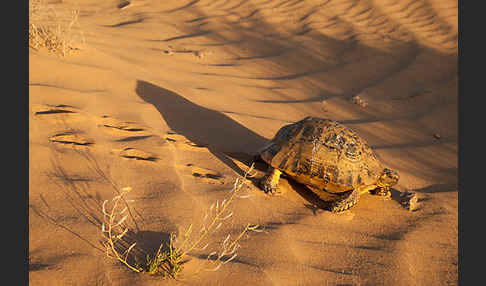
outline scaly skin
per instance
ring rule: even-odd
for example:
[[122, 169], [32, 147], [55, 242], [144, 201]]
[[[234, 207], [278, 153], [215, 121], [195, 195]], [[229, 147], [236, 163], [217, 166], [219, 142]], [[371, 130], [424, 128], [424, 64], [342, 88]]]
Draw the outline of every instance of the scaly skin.
[[390, 188], [388, 187], [379, 187], [369, 192], [371, 193], [371, 194], [379, 196], [388, 196]]
[[360, 190], [355, 189], [348, 194], [344, 195], [344, 197], [330, 203], [329, 208], [329, 210], [336, 213], [344, 211], [350, 208], [355, 205], [358, 201], [361, 194]]
[[272, 195], [281, 194], [281, 192], [278, 192], [277, 188], [281, 173], [283, 173], [281, 171], [270, 166], [269, 165], [267, 172], [265, 176], [260, 182], [261, 187], [262, 187], [266, 194], [267, 193], [272, 194]]

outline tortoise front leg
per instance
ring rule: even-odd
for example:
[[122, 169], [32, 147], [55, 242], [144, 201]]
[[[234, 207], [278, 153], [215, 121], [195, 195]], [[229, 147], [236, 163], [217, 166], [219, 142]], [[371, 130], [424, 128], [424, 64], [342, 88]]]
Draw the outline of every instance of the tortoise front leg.
[[361, 188], [361, 194], [368, 193], [368, 192], [373, 195], [381, 196], [386, 197], [390, 197], [390, 187], [381, 187], [377, 185], [369, 185], [371, 186], [366, 186]]
[[269, 193], [275, 195], [275, 194], [279, 194], [281, 193], [277, 191], [277, 186], [282, 172], [281, 171], [270, 166], [268, 166], [268, 169], [266, 174], [262, 179], [260, 182], [261, 187], [262, 187], [265, 192], [265, 193]]
[[390, 187], [378, 187], [373, 190], [370, 191], [371, 194], [384, 197], [386, 199], [390, 199], [391, 197]]
[[376, 189], [370, 191], [371, 194], [381, 196], [387, 196], [390, 191], [390, 188], [388, 187], [379, 187], [375, 188]]

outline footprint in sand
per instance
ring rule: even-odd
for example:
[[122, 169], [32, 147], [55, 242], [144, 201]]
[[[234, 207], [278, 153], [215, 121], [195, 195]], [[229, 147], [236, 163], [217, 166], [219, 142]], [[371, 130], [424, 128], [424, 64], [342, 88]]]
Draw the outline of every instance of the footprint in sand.
[[178, 149], [197, 151], [207, 151], [207, 146], [200, 144], [195, 143], [191, 141], [182, 135], [178, 134], [174, 132], [168, 132], [165, 137], [166, 140]]
[[[96, 119], [98, 122], [98, 127], [102, 127], [104, 131], [118, 138], [115, 142], [127, 142], [145, 139], [154, 136], [154, 135], [147, 132], [147, 128], [139, 124], [132, 122], [121, 121], [115, 118], [113, 118], [107, 115], [104, 115]], [[118, 154], [125, 159], [139, 161], [154, 162], [160, 159], [152, 153], [135, 148], [129, 147], [120, 150], [115, 148], [113, 152]]]
[[153, 136], [147, 133], [145, 127], [133, 122], [123, 122], [105, 115], [100, 118], [101, 123], [97, 126], [103, 127], [105, 131], [113, 135], [121, 137], [122, 138], [115, 140], [121, 142], [134, 141], [148, 138]]
[[61, 104], [57, 105], [45, 104], [32, 104], [32, 110], [36, 118], [43, 119], [48, 119], [48, 121], [56, 122], [58, 120], [62, 120], [63, 122], [70, 121], [74, 121], [81, 120], [83, 117], [81, 113], [74, 107], [69, 105]]
[[177, 165], [178, 168], [188, 170], [195, 179], [201, 182], [212, 184], [224, 184], [223, 177], [220, 173], [214, 170], [206, 169], [207, 168], [198, 167], [191, 163], [189, 163], [185, 165]]
[[122, 122], [116, 119], [110, 117], [106, 115], [105, 115], [103, 116], [102, 117], [102, 126], [108, 128], [112, 128], [118, 130], [132, 132], [143, 131], [146, 129], [140, 125], [137, 124], [132, 122]]
[[77, 113], [74, 107], [67, 105], [62, 104], [58, 105], [51, 105], [45, 104], [47, 105], [34, 105], [32, 109], [33, 109], [35, 115], [41, 115], [58, 114], [62, 114]]
[[[211, 184], [224, 184], [223, 176], [220, 172], [213, 170], [201, 167], [196, 166], [191, 163], [183, 165], [176, 165], [176, 168], [181, 169], [186, 176], [191, 176], [200, 182]], [[168, 131], [165, 136], [166, 141], [176, 149], [180, 151], [184, 151], [209, 152], [209, 151], [206, 145], [200, 144], [193, 142], [182, 135], [171, 131]]]
[[120, 156], [126, 159], [148, 161], [154, 162], [155, 161], [159, 159], [153, 154], [144, 151], [139, 149], [133, 148], [128, 147], [120, 151]]
[[88, 146], [94, 144], [94, 140], [85, 137], [79, 134], [70, 131], [68, 132], [61, 133], [51, 136], [49, 139], [51, 142], [61, 144], [67, 145]]

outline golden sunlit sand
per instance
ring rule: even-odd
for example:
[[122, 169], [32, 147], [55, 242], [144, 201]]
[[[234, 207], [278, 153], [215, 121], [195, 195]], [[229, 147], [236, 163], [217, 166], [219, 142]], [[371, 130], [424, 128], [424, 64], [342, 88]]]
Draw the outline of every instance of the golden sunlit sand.
[[[458, 261], [457, 108], [458, 14], [457, 1], [371, 0], [367, 1], [207, 0], [171, 1], [130, 0], [126, 1], [63, 0], [42, 2], [43, 11], [54, 12], [60, 20], [50, 33], [40, 27], [51, 18], [31, 17], [31, 46], [29, 53], [29, 281], [31, 285], [438, 285], [458, 285]], [[383, 164], [399, 172], [401, 178], [388, 199], [364, 194], [356, 206], [338, 215], [319, 208], [304, 187], [283, 177], [279, 185], [285, 192], [280, 196], [268, 196], [254, 183], [265, 174], [265, 164], [258, 163], [248, 179], [241, 181], [257, 150], [266, 144], [282, 126], [309, 116], [331, 118], [353, 129], [375, 150]], [[132, 187], [127, 195], [129, 235], [139, 248], [154, 254], [161, 243], [167, 243], [171, 233], [181, 234], [191, 225], [200, 226], [211, 205], [228, 197], [237, 177], [243, 184], [244, 195], [231, 202], [232, 215], [208, 239], [208, 249], [188, 253], [178, 280], [136, 272], [106, 255], [102, 242], [103, 201], [112, 201], [124, 187]], [[193, 272], [215, 264], [205, 259], [230, 234], [233, 239], [249, 224], [262, 226], [263, 232], [250, 232], [240, 240], [237, 256], [216, 271]], [[410, 211], [401, 201], [409, 192], [415, 192], [416, 200]]]

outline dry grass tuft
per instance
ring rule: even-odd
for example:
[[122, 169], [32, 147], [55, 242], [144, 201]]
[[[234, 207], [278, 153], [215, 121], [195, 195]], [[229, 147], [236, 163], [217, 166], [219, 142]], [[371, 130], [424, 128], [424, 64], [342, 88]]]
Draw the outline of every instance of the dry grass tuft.
[[[107, 209], [108, 201], [103, 202], [104, 223], [102, 225], [102, 232], [104, 236], [103, 244], [106, 249], [106, 253], [108, 257], [116, 259], [133, 271], [138, 272], [144, 272], [154, 275], [160, 275], [164, 277], [178, 278], [183, 268], [182, 264], [190, 253], [197, 251], [204, 251], [209, 248], [211, 235], [220, 229], [224, 222], [231, 218], [234, 214], [228, 209], [236, 198], [247, 198], [251, 195], [240, 194], [249, 174], [253, 169], [253, 164], [241, 180], [237, 178], [233, 187], [230, 191], [228, 197], [221, 202], [217, 201], [210, 206], [203, 219], [202, 225], [198, 232], [193, 232], [193, 224], [189, 225], [187, 229], [179, 236], [171, 232], [167, 245], [161, 244], [156, 253], [152, 256], [147, 254], [143, 258], [139, 255], [145, 251], [136, 248], [136, 242], [128, 243], [124, 240], [125, 235], [131, 231], [125, 224], [127, 207], [122, 209], [120, 202], [125, 194], [129, 192], [131, 188], [123, 188], [121, 193], [112, 200], [112, 206], [110, 210]], [[223, 265], [235, 259], [240, 246], [239, 242], [251, 232], [261, 232], [259, 225], [247, 224], [243, 230], [233, 239], [229, 233], [216, 250], [206, 255], [206, 267], [197, 271], [195, 275], [201, 271], [216, 271]]]
[[[123, 208], [120, 212], [120, 201], [126, 193], [131, 191], [131, 187], [125, 187], [119, 195], [114, 197], [112, 200], [113, 205], [110, 211], [107, 211], [107, 207], [108, 200], [105, 200], [102, 206], [102, 209], [104, 217], [104, 221], [101, 227], [102, 233], [106, 236], [104, 241], [102, 243], [105, 247], [107, 256], [116, 259], [127, 266], [130, 269], [136, 272], [140, 272], [140, 269], [131, 265], [128, 261], [128, 257], [131, 251], [136, 246], [135, 242], [131, 244], [123, 251], [120, 249], [120, 243], [123, 248], [124, 236], [128, 233], [129, 229], [124, 223], [128, 216], [129, 215], [124, 213], [128, 210], [128, 207]], [[123, 215], [121, 218], [117, 218], [121, 215]]]
[[[49, 4], [42, 0], [29, 0], [29, 47], [35, 50], [44, 48], [51, 52], [64, 57], [80, 49], [79, 46], [85, 43], [84, 35], [78, 23], [79, 10], [73, 10], [68, 11], [60, 10], [56, 10], [54, 4]], [[77, 33], [74, 29], [77, 28]]]

